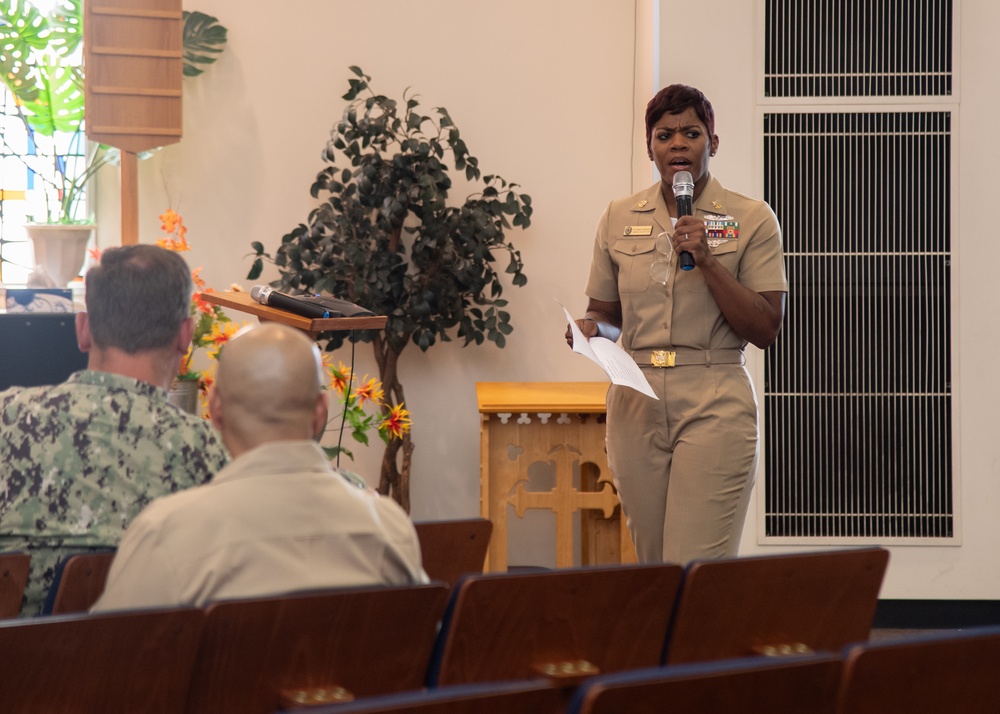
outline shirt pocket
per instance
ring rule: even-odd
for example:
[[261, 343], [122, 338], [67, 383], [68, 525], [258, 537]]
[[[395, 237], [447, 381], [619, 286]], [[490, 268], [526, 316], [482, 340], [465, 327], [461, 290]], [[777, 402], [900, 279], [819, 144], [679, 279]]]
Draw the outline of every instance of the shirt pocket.
[[619, 291], [625, 293], [646, 291], [650, 283], [650, 267], [652, 263], [658, 256], [655, 249], [655, 237], [643, 237], [641, 238], [621, 238], [616, 241], [613, 248], [614, 259], [619, 269], [618, 285]]
[[[710, 252], [733, 276], [737, 276], [739, 256], [738, 249], [738, 240], [728, 240], [715, 246], [710, 246]], [[679, 288], [695, 293], [706, 293], [710, 292], [707, 285], [695, 269], [684, 276], [683, 282], [678, 281]]]

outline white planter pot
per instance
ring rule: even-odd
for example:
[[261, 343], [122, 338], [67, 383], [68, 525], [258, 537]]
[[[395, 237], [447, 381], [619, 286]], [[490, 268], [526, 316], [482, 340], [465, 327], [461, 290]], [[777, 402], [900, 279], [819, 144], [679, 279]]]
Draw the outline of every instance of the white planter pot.
[[41, 268], [53, 284], [46, 287], [64, 287], [80, 273], [86, 256], [86, 248], [96, 225], [29, 224], [24, 227], [26, 233], [33, 243], [36, 269]]

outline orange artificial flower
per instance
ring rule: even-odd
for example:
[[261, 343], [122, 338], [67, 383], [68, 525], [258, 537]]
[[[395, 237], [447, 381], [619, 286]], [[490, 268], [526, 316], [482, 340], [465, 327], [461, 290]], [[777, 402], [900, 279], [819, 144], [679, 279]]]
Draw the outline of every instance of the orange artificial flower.
[[190, 250], [190, 247], [186, 240], [186, 234], [187, 230], [183, 223], [182, 217], [170, 208], [165, 213], [160, 215], [161, 225], [161, 229], [167, 233], [169, 237], [157, 241], [157, 245], [164, 248], [178, 252]]
[[352, 376], [351, 370], [341, 362], [335, 367], [328, 359], [333, 360], [327, 355], [323, 356], [324, 365], [329, 372], [331, 377], [331, 387], [335, 389], [341, 394], [345, 392], [351, 380]]
[[403, 403], [392, 407], [391, 411], [382, 421], [379, 428], [386, 431], [392, 436], [396, 438], [401, 438], [403, 434], [409, 432], [411, 425], [411, 420], [408, 410], [404, 408]]
[[356, 396], [360, 401], [361, 407], [369, 400], [376, 404], [381, 404], [384, 396], [384, 392], [378, 380], [374, 378], [369, 379], [367, 374], [360, 385], [355, 391]]

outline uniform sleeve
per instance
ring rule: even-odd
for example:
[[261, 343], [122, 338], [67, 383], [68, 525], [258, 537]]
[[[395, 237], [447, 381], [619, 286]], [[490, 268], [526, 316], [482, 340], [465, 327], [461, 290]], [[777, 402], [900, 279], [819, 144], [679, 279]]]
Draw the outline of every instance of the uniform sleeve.
[[611, 204], [609, 204], [598, 224], [593, 249], [593, 254], [591, 267], [585, 295], [593, 299], [605, 302], [617, 302], [621, 299], [618, 287], [618, 271], [617, 266], [610, 256], [608, 240], [608, 233], [610, 220]]
[[750, 241], [740, 263], [738, 280], [744, 285], [755, 292], [766, 292], [771, 291], [788, 292], [788, 283], [784, 264], [781, 229], [776, 216], [771, 208], [765, 203], [761, 202], [758, 209], [765, 214]]
[[112, 562], [104, 592], [92, 607], [90, 612], [181, 606], [177, 577], [165, 552], [160, 546], [160, 534], [163, 529], [161, 521], [156, 515], [155, 503], [140, 514], [127, 529]]

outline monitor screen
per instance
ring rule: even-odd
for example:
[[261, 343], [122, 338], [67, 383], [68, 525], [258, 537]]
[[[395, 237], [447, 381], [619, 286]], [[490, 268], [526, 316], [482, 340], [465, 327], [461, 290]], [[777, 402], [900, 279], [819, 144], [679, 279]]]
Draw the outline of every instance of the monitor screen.
[[0, 390], [13, 386], [32, 386], [61, 383], [74, 371], [86, 368], [87, 355], [79, 350], [76, 339], [74, 313], [27, 314], [15, 313], [0, 314]]

